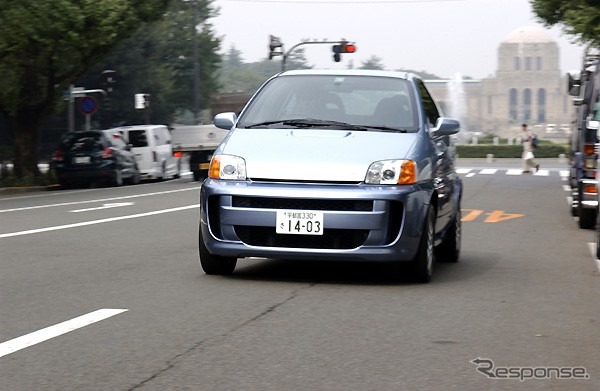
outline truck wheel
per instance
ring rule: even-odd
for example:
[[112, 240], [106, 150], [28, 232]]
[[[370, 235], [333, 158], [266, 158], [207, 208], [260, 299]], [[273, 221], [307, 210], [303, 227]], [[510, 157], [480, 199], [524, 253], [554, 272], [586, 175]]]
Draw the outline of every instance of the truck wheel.
[[201, 230], [200, 228], [199, 233], [199, 251], [200, 263], [203, 270], [207, 275], [229, 275], [233, 273], [237, 263], [237, 259], [232, 257], [224, 257], [211, 254], [206, 247], [203, 240]]
[[435, 214], [430, 207], [425, 218], [424, 227], [417, 254], [412, 262], [412, 275], [415, 281], [425, 283], [430, 282], [433, 274], [433, 266], [435, 259], [433, 243]]
[[460, 254], [462, 229], [461, 221], [462, 217], [460, 207], [460, 203], [458, 210], [442, 243], [436, 247], [436, 251], [435, 255], [436, 261], [447, 262], [458, 262]]
[[578, 214], [579, 216], [579, 227], [583, 229], [589, 229], [594, 228], [596, 221], [596, 217], [597, 213], [595, 209], [582, 208], [580, 205]]

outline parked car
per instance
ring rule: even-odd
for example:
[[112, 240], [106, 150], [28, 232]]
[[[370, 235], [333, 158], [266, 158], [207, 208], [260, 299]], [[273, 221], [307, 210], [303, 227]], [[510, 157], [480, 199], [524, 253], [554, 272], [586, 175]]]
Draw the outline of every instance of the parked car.
[[409, 262], [416, 280], [430, 282], [435, 259], [454, 262], [459, 258], [461, 242], [461, 207], [462, 183], [455, 171], [455, 150], [451, 136], [459, 131], [459, 122], [443, 116], [422, 81], [414, 74], [366, 70], [303, 70], [285, 72], [268, 79], [251, 99], [238, 118], [234, 113], [220, 113], [213, 120], [217, 127], [231, 130], [214, 154], [209, 169], [209, 176], [203, 183], [200, 200], [199, 256], [204, 273], [225, 275], [233, 272], [240, 257], [264, 257], [277, 259], [348, 260], [375, 262]]
[[52, 158], [51, 166], [55, 171], [61, 187], [68, 188], [77, 185], [89, 185], [96, 182], [116, 186], [120, 186], [125, 182], [136, 184], [140, 182], [140, 175], [135, 158], [130, 146], [125, 143], [120, 133], [109, 130], [91, 130], [65, 133], [62, 137], [58, 148]]
[[175, 157], [172, 150], [171, 135], [166, 125], [136, 125], [134, 126], [126, 126], [110, 129], [112, 131], [120, 132], [130, 145], [135, 156], [142, 179], [158, 179], [179, 178], [180, 174], [180, 169], [179, 158]]

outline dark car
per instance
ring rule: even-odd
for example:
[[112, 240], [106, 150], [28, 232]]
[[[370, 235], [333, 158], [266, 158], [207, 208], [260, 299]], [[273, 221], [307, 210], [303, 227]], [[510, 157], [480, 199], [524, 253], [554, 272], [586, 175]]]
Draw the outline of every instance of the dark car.
[[454, 168], [455, 149], [451, 135], [459, 131], [459, 121], [444, 117], [421, 80], [411, 73], [357, 70], [322, 71], [307, 70], [284, 72], [268, 80], [251, 99], [238, 118], [235, 113], [217, 114], [214, 122], [217, 127], [232, 130], [214, 153], [201, 193], [199, 252], [201, 264], [206, 274], [228, 274], [234, 271], [238, 258], [263, 257], [276, 259], [347, 260], [374, 262], [403, 262], [412, 266], [414, 277], [421, 282], [430, 281], [435, 259], [456, 262], [459, 256], [461, 241], [461, 207], [462, 183]]
[[120, 186], [125, 182], [136, 184], [140, 182], [140, 173], [137, 166], [135, 156], [118, 132], [107, 130], [93, 130], [87, 131], [69, 132], [63, 135], [59, 146], [52, 159], [52, 167], [55, 171], [61, 187], [68, 188], [77, 185], [89, 185], [93, 183], [98, 183], [116, 186]]

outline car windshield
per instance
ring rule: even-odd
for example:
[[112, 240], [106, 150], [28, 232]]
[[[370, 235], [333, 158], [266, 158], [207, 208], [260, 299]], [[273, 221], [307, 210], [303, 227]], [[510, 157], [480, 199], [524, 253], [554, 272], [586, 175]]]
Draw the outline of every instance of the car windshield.
[[334, 75], [290, 75], [273, 78], [259, 93], [240, 118], [236, 128], [298, 128], [315, 127], [322, 128], [379, 131], [416, 131], [418, 124], [414, 98], [409, 82], [403, 79], [386, 77]]

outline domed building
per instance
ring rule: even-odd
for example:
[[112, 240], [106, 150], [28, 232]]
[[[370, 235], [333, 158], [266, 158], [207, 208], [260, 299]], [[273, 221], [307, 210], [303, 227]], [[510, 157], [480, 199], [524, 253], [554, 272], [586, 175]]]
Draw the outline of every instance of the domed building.
[[566, 128], [571, 121], [573, 106], [567, 91], [566, 76], [562, 76], [559, 64], [559, 47], [544, 29], [536, 27], [521, 27], [509, 33], [499, 46], [497, 68], [494, 76], [480, 80], [431, 80], [426, 82], [432, 94], [441, 102], [446, 115], [460, 117], [464, 130], [489, 133], [504, 137], [518, 137], [520, 133], [519, 124], [526, 123], [542, 137], [548, 138], [565, 136]]

